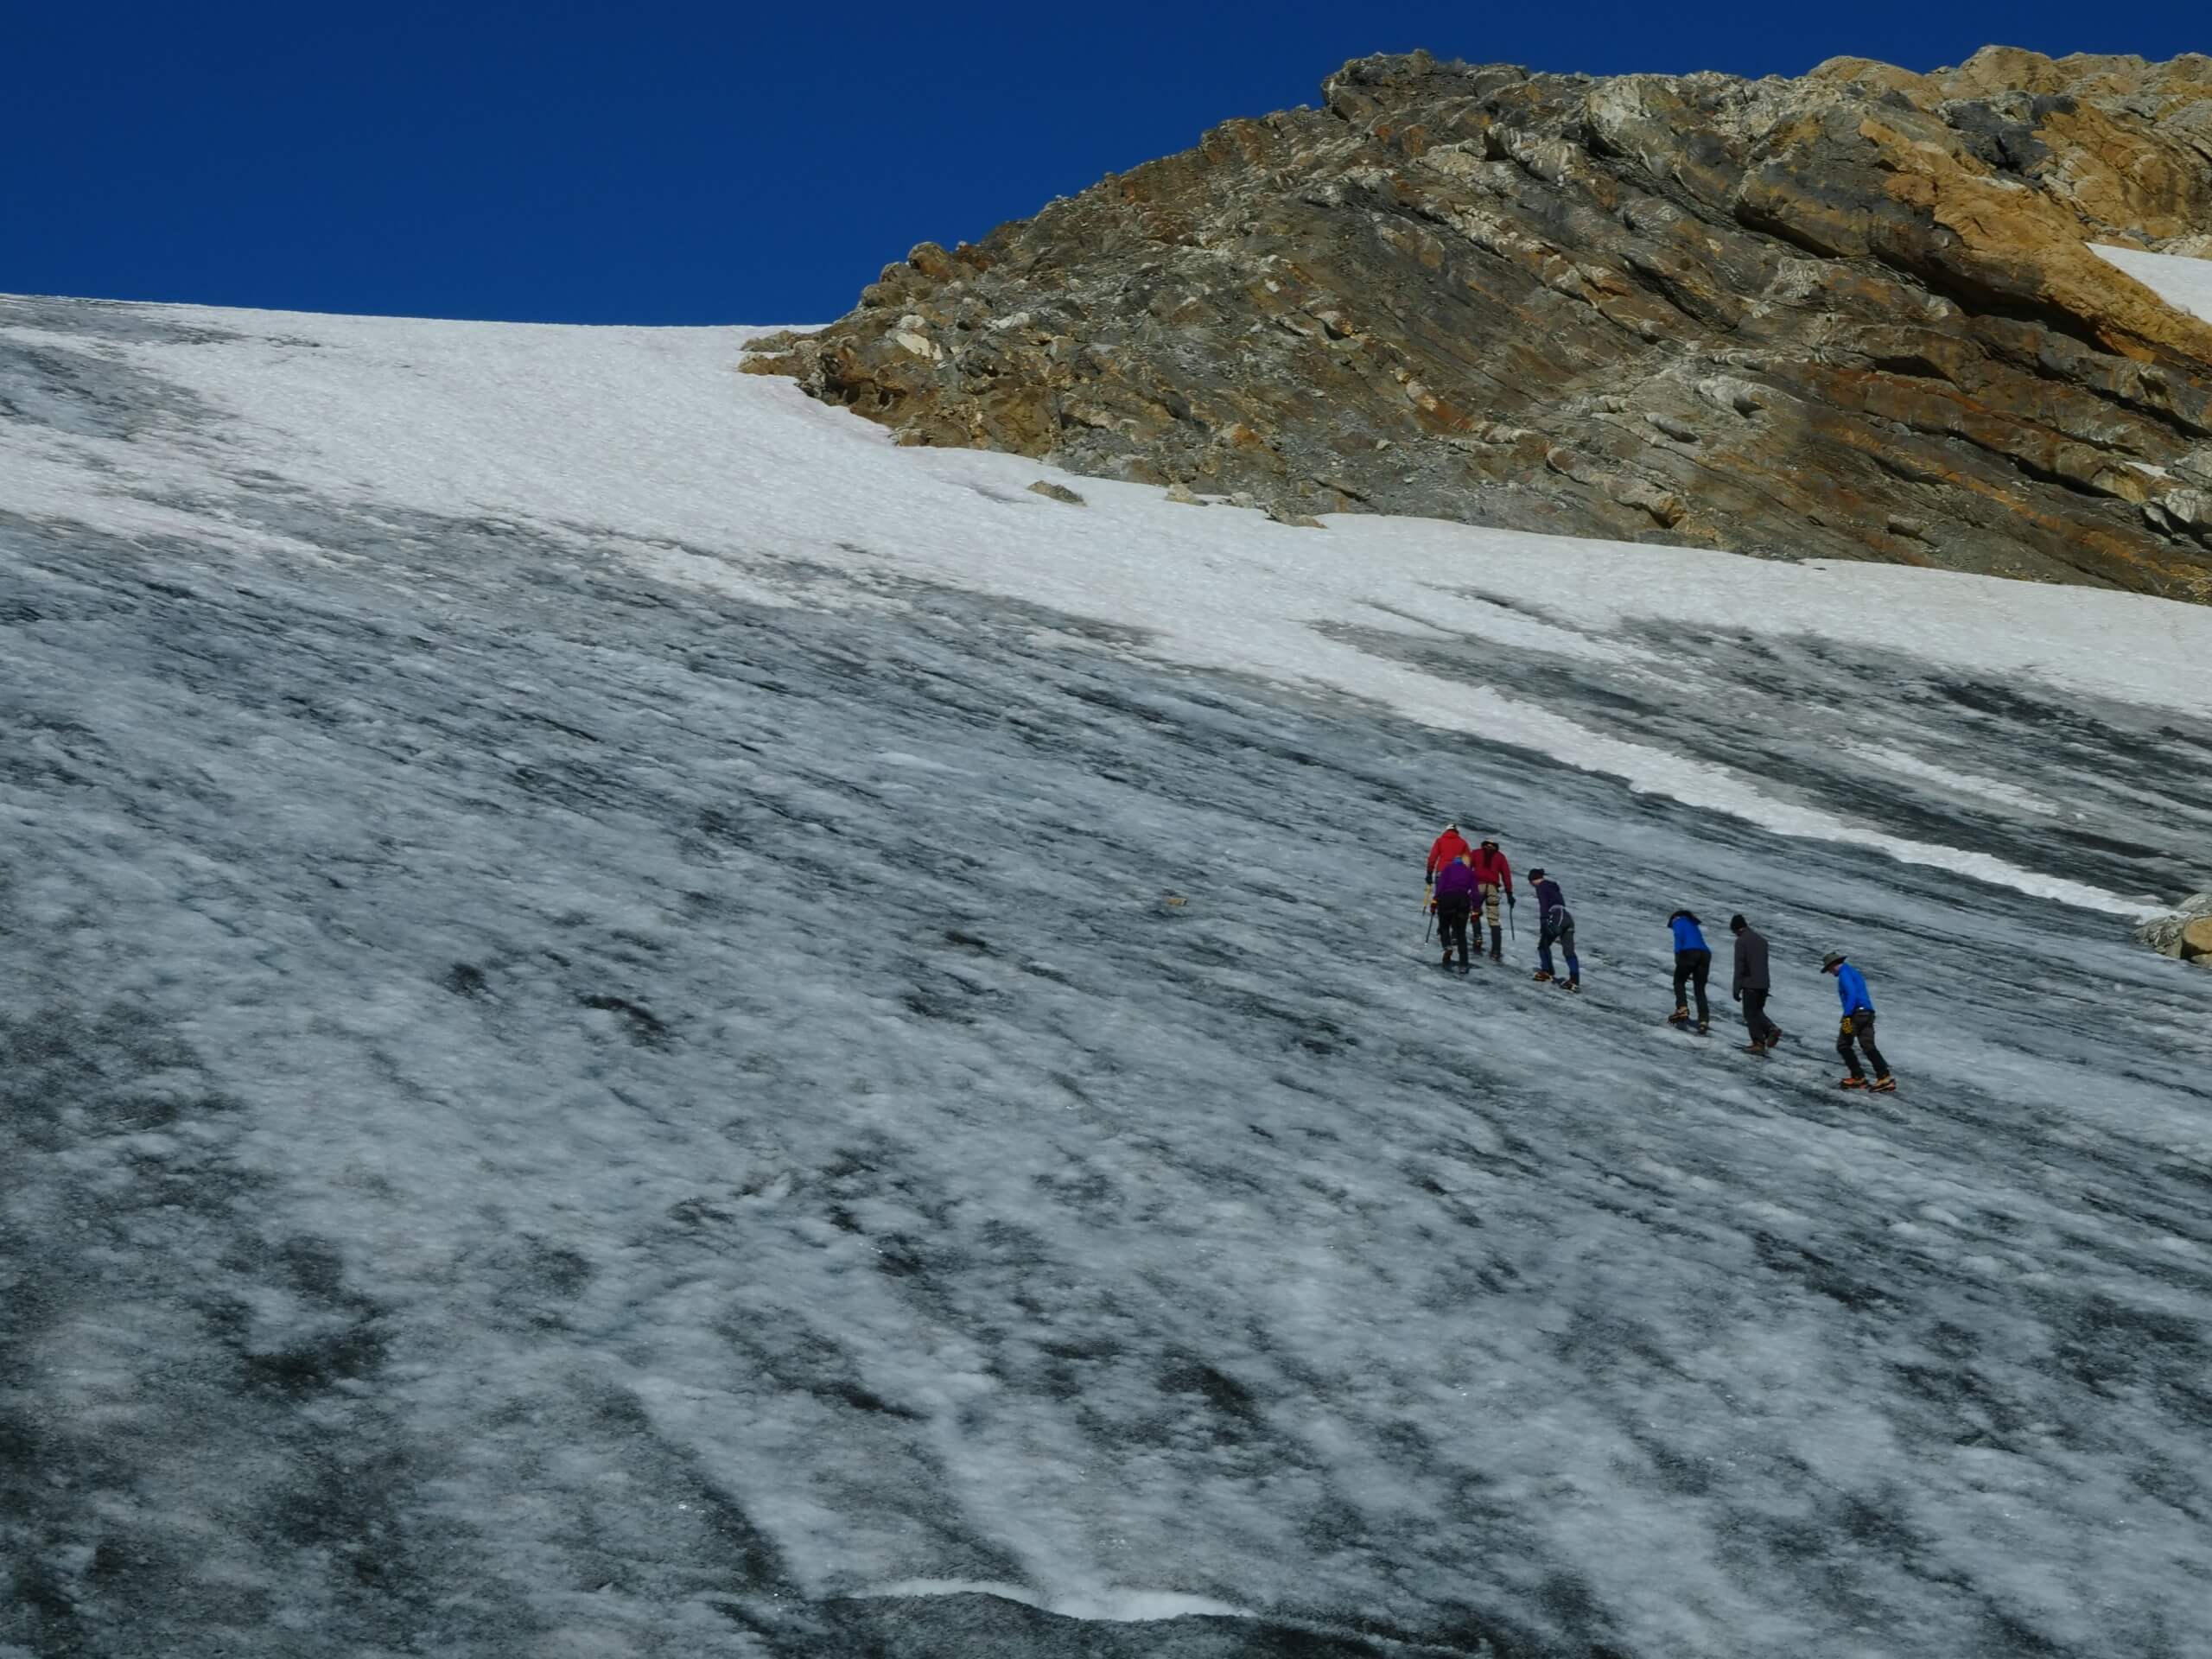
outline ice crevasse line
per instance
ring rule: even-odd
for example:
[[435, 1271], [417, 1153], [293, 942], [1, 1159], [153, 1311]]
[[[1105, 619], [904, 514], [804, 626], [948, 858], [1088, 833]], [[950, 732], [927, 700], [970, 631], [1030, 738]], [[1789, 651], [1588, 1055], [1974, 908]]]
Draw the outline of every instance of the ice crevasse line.
[[1993, 855], [1911, 839], [1848, 822], [1821, 810], [1774, 799], [1725, 767], [1591, 731], [1579, 722], [1483, 688], [1446, 683], [1380, 663], [1342, 677], [1307, 668], [1302, 675], [1281, 675], [1284, 680], [1373, 696], [1433, 728], [1481, 735], [1533, 750], [1585, 771], [1619, 777], [1633, 792], [1662, 796], [1696, 808], [1722, 812], [1764, 830], [1787, 837], [1865, 847], [1905, 862], [1934, 868], [2075, 907], [2139, 919], [2162, 913], [2166, 907], [2150, 899], [2125, 897], [2095, 886], [2029, 870]]
[[1251, 1611], [1210, 1599], [1184, 1592], [1110, 1589], [1048, 1596], [1020, 1586], [999, 1582], [946, 1580], [911, 1580], [860, 1592], [858, 1599], [920, 1598], [979, 1594], [1011, 1601], [1065, 1618], [1086, 1622], [1132, 1623], [1159, 1621], [1187, 1617], [1252, 1618]]

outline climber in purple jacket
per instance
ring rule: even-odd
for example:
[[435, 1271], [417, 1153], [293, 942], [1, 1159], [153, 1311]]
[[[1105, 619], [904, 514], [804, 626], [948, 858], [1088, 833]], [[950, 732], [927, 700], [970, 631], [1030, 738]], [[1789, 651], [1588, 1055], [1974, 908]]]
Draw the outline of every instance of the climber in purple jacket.
[[1452, 966], [1456, 950], [1458, 966], [1463, 972], [1470, 967], [1468, 923], [1478, 884], [1476, 874], [1462, 852], [1436, 871], [1434, 880], [1433, 899], [1443, 949], [1441, 966]]

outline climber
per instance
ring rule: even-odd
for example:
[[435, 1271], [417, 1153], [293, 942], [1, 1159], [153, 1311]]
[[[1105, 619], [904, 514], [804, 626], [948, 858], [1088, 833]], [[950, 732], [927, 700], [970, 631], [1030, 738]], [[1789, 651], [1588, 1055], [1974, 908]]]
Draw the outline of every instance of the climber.
[[1443, 951], [1440, 966], [1452, 966], [1456, 949], [1458, 968], [1464, 973], [1470, 968], [1468, 924], [1477, 880], [1464, 850], [1454, 855], [1434, 875], [1434, 902]]
[[1455, 857], [1471, 850], [1461, 834], [1457, 821], [1448, 823], [1429, 849], [1425, 871], [1425, 886], [1433, 886], [1440, 871]]
[[[1484, 913], [1490, 934], [1490, 955], [1492, 961], [1502, 961], [1503, 931], [1499, 919], [1499, 898], [1502, 892], [1509, 909], [1515, 905], [1511, 869], [1496, 839], [1484, 839], [1473, 855], [1471, 863], [1480, 891]], [[1476, 940], [1479, 949], [1479, 932]]]
[[1709, 1032], [1709, 1013], [1707, 989], [1712, 957], [1694, 912], [1679, 909], [1669, 918], [1675, 950], [1673, 988], [1675, 1007], [1669, 1017], [1669, 1024], [1685, 1024], [1690, 1017], [1684, 994], [1686, 983], [1694, 986], [1696, 1003], [1696, 1031], [1700, 1035]]
[[1759, 1055], [1777, 1046], [1784, 1034], [1764, 1012], [1771, 990], [1768, 943], [1757, 931], [1750, 927], [1741, 913], [1732, 916], [1729, 925], [1735, 940], [1732, 995], [1742, 1004], [1749, 1038], [1745, 1051]]
[[[1897, 1084], [1874, 1040], [1876, 1016], [1864, 976], [1841, 952], [1829, 951], [1823, 959], [1823, 971], [1835, 975], [1843, 1015], [1836, 1047], [1850, 1073], [1840, 1081], [1844, 1089], [1871, 1088], [1876, 1091], [1894, 1092]], [[1877, 1074], [1870, 1086], [1853, 1047], [1854, 1040]]]
[[[1529, 869], [1533, 893], [1538, 901], [1540, 929], [1538, 946], [1539, 967], [1534, 976], [1538, 982], [1558, 982], [1565, 991], [1580, 991], [1579, 966], [1574, 946], [1574, 920], [1566, 906], [1559, 883], [1548, 878], [1545, 870], [1540, 867]], [[1556, 942], [1561, 950], [1567, 976], [1564, 982], [1555, 982], [1551, 946]]]

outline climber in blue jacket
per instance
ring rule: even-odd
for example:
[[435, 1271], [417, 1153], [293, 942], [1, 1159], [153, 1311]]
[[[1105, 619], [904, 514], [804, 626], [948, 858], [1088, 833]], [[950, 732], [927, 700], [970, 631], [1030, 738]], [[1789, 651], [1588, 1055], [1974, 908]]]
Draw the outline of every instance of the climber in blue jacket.
[[1675, 950], [1673, 991], [1675, 1005], [1668, 1023], [1682, 1024], [1691, 1018], [1685, 997], [1685, 983], [1694, 987], [1696, 1004], [1696, 1030], [1700, 1035], [1709, 1032], [1709, 1011], [1707, 988], [1713, 955], [1701, 932], [1699, 918], [1689, 910], [1678, 910], [1670, 916], [1669, 922]]
[[[1839, 1081], [1844, 1089], [1872, 1089], [1878, 1091], [1894, 1092], [1897, 1084], [1874, 1040], [1876, 1014], [1864, 976], [1841, 952], [1829, 951], [1823, 959], [1823, 970], [1835, 976], [1843, 1016], [1836, 1048], [1848, 1067], [1848, 1075]], [[1854, 1048], [1854, 1041], [1876, 1074], [1870, 1086]]]

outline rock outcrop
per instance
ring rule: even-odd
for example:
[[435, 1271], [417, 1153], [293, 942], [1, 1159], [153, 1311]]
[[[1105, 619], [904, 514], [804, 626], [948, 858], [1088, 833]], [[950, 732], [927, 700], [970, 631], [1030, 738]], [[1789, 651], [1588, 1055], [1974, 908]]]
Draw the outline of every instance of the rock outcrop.
[[2173, 912], [2148, 921], [2137, 930], [2138, 941], [2157, 952], [2212, 969], [2212, 891], [2190, 894]]
[[1191, 151], [1141, 167], [953, 251], [925, 243], [864, 290], [857, 309], [816, 335], [758, 341], [747, 368], [784, 374], [922, 444], [989, 447], [1209, 496], [1246, 494], [1283, 520], [1363, 509], [1792, 556], [1876, 558], [2212, 600], [2212, 325], [2173, 307], [2091, 251], [2095, 241], [2186, 254], [2212, 252], [2212, 59], [2065, 58], [1991, 48], [1960, 68], [1923, 75], [1861, 60], [1834, 60], [1796, 80], [1706, 74], [1587, 79], [1399, 56], [1353, 61], [1325, 83], [1325, 105], [1221, 125]]

